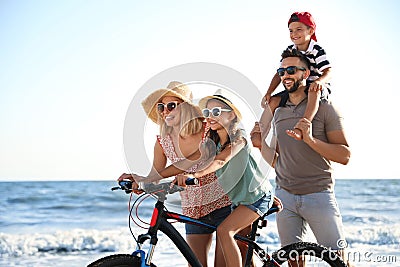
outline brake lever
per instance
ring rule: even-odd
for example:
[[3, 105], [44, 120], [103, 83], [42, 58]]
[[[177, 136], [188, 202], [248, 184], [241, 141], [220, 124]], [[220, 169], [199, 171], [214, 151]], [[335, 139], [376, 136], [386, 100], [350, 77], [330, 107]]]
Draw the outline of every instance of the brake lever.
[[117, 187], [112, 187], [111, 189], [112, 191], [119, 190], [124, 190], [126, 194], [130, 194], [133, 191], [132, 186], [132, 182], [128, 180], [123, 180], [118, 182], [119, 186]]

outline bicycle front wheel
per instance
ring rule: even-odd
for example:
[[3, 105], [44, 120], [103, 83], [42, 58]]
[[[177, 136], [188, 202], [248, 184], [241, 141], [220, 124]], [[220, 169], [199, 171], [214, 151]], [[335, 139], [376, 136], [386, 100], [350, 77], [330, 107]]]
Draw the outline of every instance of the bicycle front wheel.
[[272, 257], [277, 263], [282, 264], [288, 261], [294, 261], [298, 263], [302, 261], [306, 263], [305, 267], [306, 266], [314, 267], [325, 266], [342, 267], [346, 267], [346, 265], [340, 257], [339, 255], [325, 247], [314, 243], [302, 242], [291, 244], [286, 246], [273, 253]]
[[[100, 259], [88, 265], [87, 267], [141, 267], [141, 259], [140, 257], [127, 254], [116, 254], [114, 255], [108, 256]], [[157, 267], [153, 264], [151, 264], [152, 267]]]

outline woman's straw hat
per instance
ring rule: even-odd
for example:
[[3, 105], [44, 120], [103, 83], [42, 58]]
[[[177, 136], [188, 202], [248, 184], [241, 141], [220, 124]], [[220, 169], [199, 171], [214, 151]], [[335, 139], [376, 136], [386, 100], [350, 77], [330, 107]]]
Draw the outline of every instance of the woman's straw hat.
[[242, 116], [240, 112], [232, 102], [227, 98], [220, 94], [217, 93], [211, 96], [207, 96], [199, 100], [199, 106], [201, 110], [202, 110], [207, 107], [207, 102], [212, 99], [216, 99], [224, 103], [232, 109], [235, 113], [238, 119], [238, 123], [242, 118]]
[[141, 102], [142, 106], [147, 116], [154, 122], [158, 124], [159, 123], [158, 118], [158, 114], [156, 106], [157, 103], [160, 103], [161, 99], [166, 96], [171, 96], [176, 97], [198, 109], [198, 107], [192, 103], [193, 96], [192, 92], [188, 86], [180, 82], [176, 81], [171, 81], [165, 89], [158, 89], [152, 93]]

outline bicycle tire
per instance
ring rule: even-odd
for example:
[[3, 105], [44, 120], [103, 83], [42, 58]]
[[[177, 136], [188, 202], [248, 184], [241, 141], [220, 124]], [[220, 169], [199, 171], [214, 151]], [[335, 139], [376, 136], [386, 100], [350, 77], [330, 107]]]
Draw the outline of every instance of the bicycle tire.
[[[112, 255], [101, 258], [90, 264], [86, 267], [141, 267], [141, 259], [140, 257], [127, 254], [114, 254], [116, 255]], [[150, 267], [155, 267], [157, 266], [152, 263], [151, 263]]]
[[315, 243], [303, 242], [299, 242], [297, 243], [291, 244], [283, 247], [277, 251], [272, 254], [272, 258], [278, 263], [281, 264], [289, 260], [289, 259], [293, 259], [300, 255], [308, 257], [315, 262], [319, 259], [324, 262], [330, 266], [335, 267], [347, 267], [347, 266], [340, 257], [339, 255], [325, 247]]

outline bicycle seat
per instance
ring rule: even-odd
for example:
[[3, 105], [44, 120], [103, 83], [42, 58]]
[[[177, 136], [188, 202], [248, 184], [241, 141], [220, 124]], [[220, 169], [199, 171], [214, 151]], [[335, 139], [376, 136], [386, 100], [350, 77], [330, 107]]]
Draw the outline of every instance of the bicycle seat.
[[275, 202], [272, 206], [262, 217], [265, 217], [269, 215], [279, 211], [280, 209], [279, 207]]
[[262, 216], [255, 222], [257, 224], [258, 228], [262, 229], [263, 228], [267, 226], [267, 219], [264, 217], [267, 217], [269, 215], [279, 211], [280, 210], [279, 206], [274, 203], [270, 209]]

